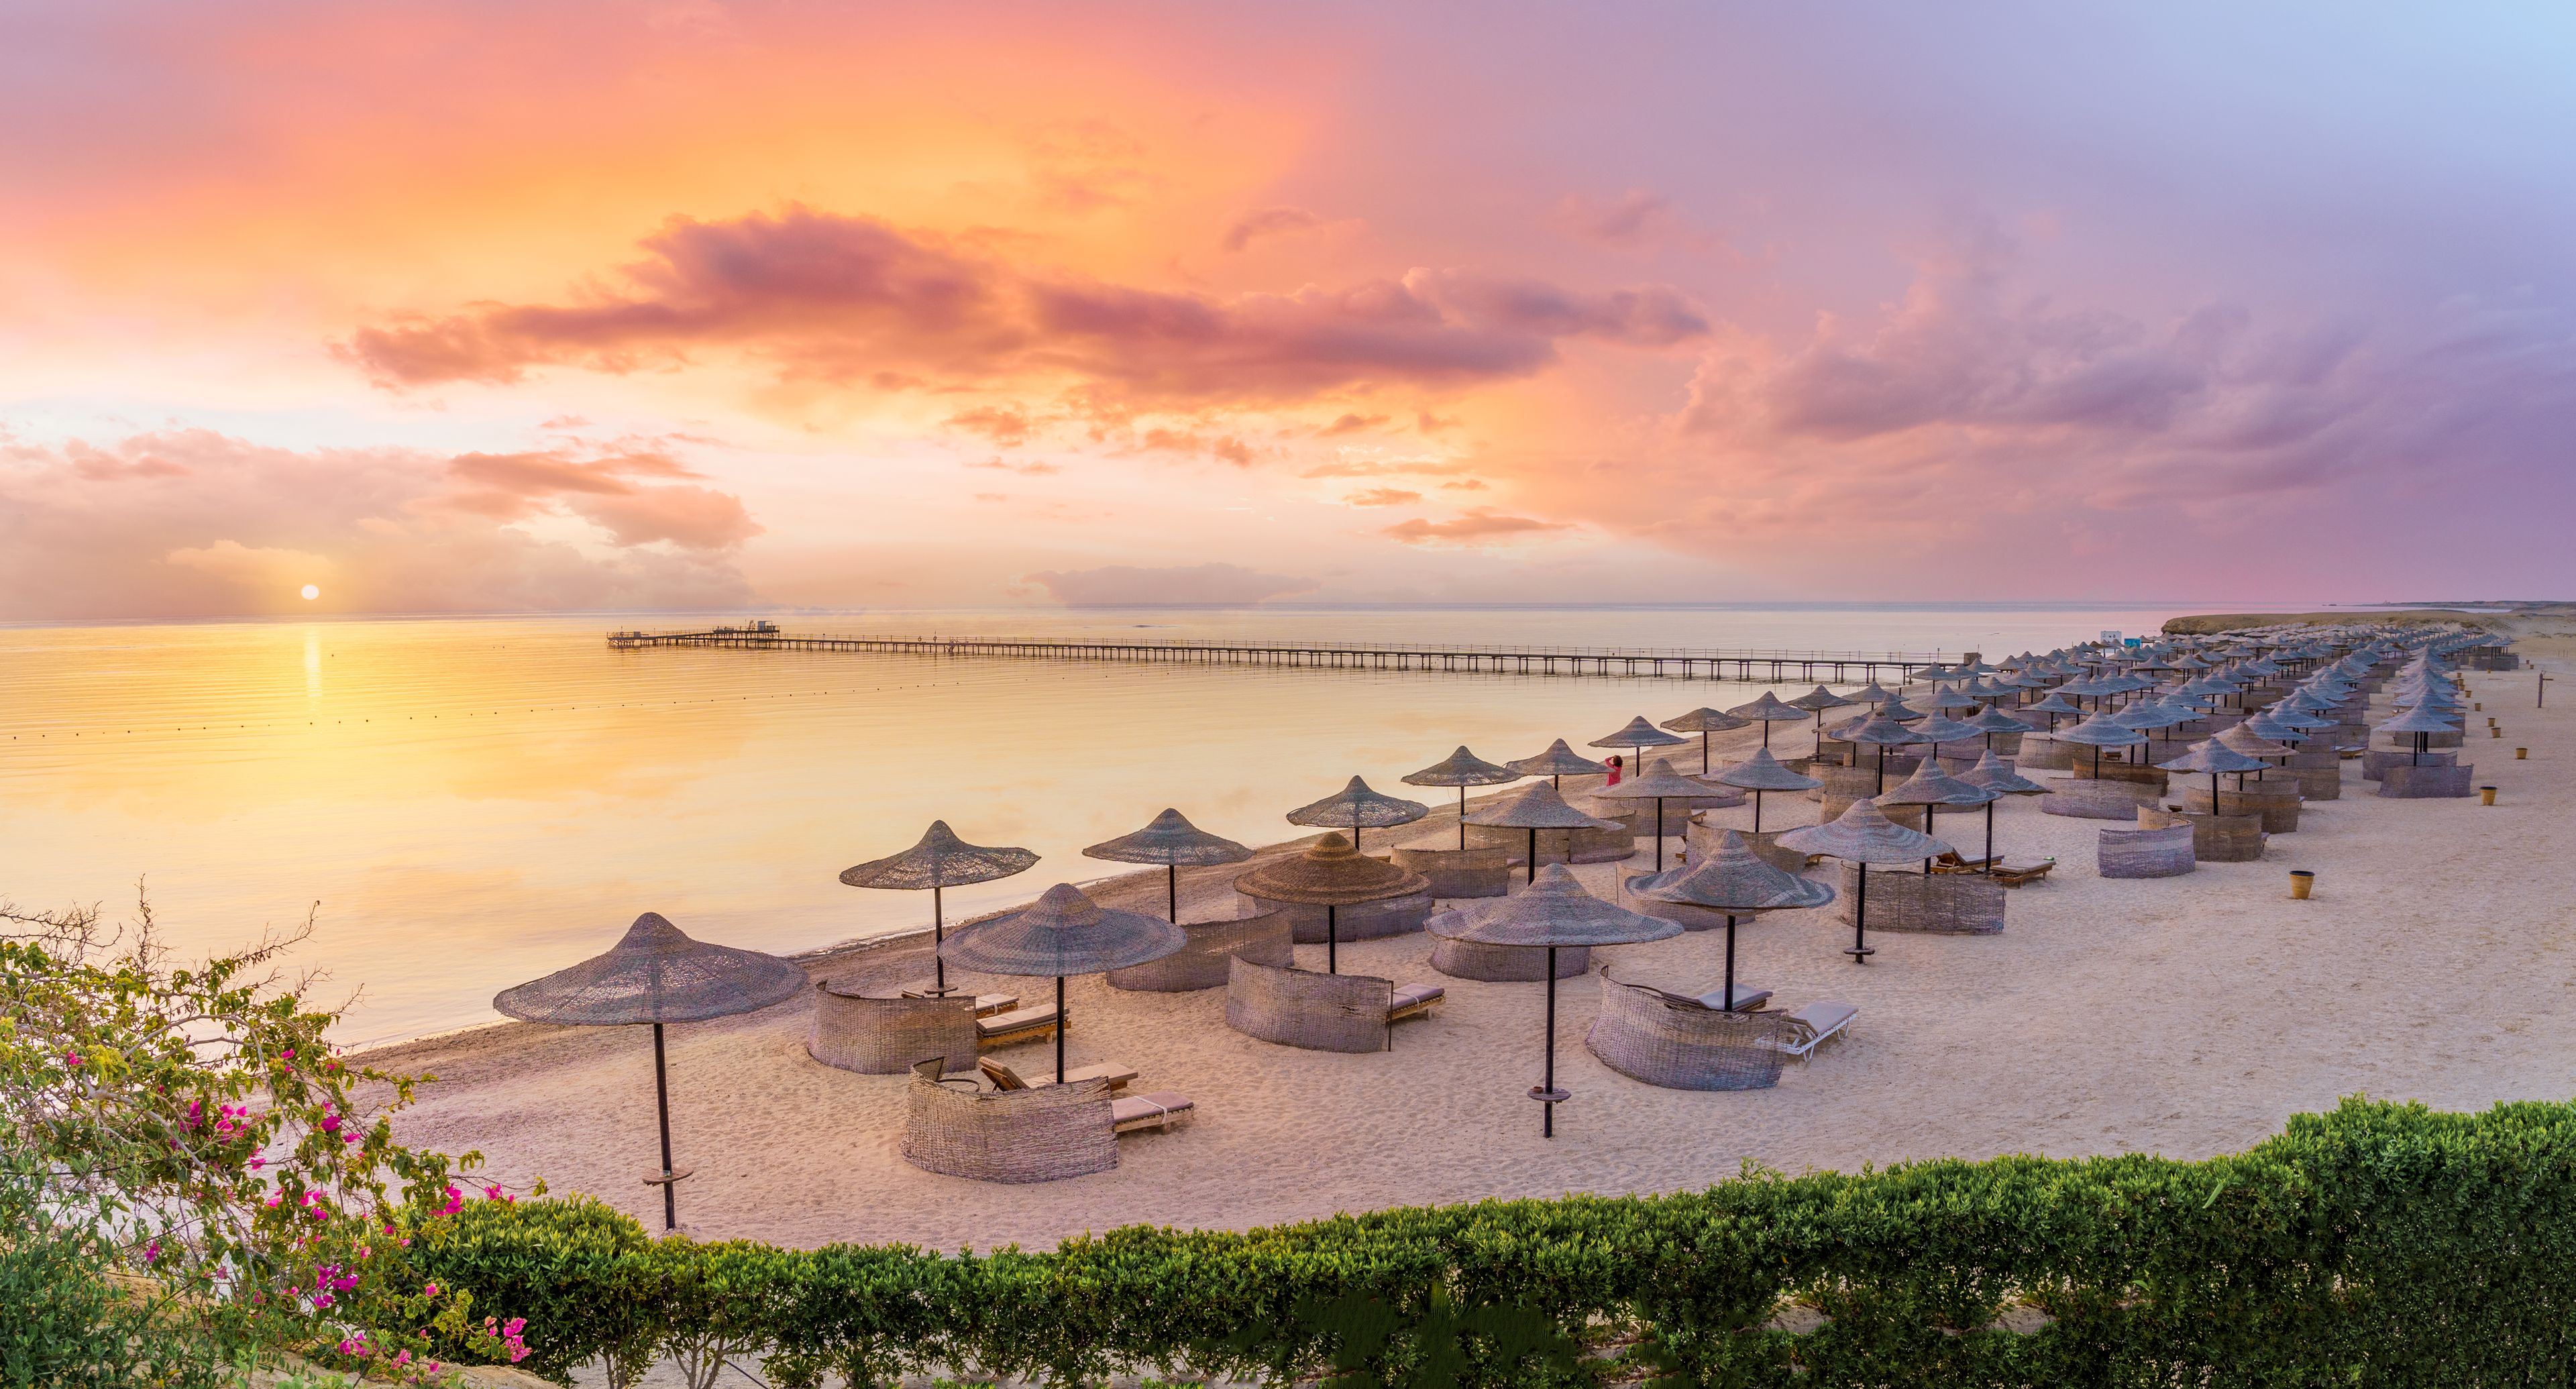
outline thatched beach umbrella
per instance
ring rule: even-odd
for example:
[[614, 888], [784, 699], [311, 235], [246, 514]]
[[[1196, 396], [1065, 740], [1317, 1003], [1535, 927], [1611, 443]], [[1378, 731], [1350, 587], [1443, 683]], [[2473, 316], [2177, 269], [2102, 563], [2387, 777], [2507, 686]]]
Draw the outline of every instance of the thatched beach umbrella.
[[1911, 863], [1938, 856], [1951, 848], [1944, 841], [1891, 822], [1871, 799], [1855, 800], [1842, 816], [1831, 823], [1791, 830], [1779, 836], [1778, 845], [1797, 852], [1840, 858], [1858, 867], [1855, 897], [1855, 945], [1843, 951], [1858, 964], [1865, 964], [1868, 956], [1876, 952], [1865, 943], [1866, 892], [1868, 868], [1873, 864]]
[[1502, 801], [1471, 813], [1466, 822], [1482, 826], [1525, 829], [1528, 833], [1527, 873], [1524, 881], [1535, 881], [1538, 860], [1537, 835], [1541, 829], [1615, 829], [1615, 822], [1596, 819], [1565, 803], [1552, 783], [1530, 785]]
[[1762, 794], [1772, 791], [1803, 791], [1823, 785], [1820, 780], [1799, 774], [1785, 767], [1763, 748], [1719, 773], [1713, 779], [1725, 785], [1752, 792], [1754, 798], [1753, 833], [1761, 833]]
[[1972, 718], [1962, 721], [1965, 725], [1978, 731], [1984, 738], [1986, 751], [1990, 754], [1994, 751], [1994, 737], [1998, 734], [2021, 734], [2031, 731], [2028, 724], [1992, 705], [1988, 705]]
[[2181, 757], [2159, 765], [2162, 770], [2174, 773], [2206, 773], [2212, 776], [2212, 815], [2219, 814], [2220, 775], [2228, 773], [2237, 774], [2239, 790], [2243, 791], [2244, 773], [2265, 771], [2269, 765], [2260, 759], [2240, 753], [2212, 738], [2195, 744]]
[[[841, 872], [839, 882], [854, 887], [893, 890], [932, 890], [934, 902], [934, 947], [944, 940], [944, 906], [941, 895], [945, 887], [969, 885], [1014, 876], [1038, 862], [1040, 856], [1024, 848], [971, 846], [958, 838], [944, 820], [934, 821], [916, 845], [899, 854], [857, 865]], [[944, 997], [949, 991], [945, 982], [944, 957], [935, 956], [934, 995]]]
[[1255, 897], [1327, 908], [1327, 973], [1337, 973], [1338, 928], [1336, 915], [1339, 907], [1414, 895], [1428, 887], [1428, 878], [1379, 859], [1362, 855], [1338, 833], [1326, 833], [1303, 853], [1275, 859], [1235, 877], [1236, 890]]
[[801, 966], [768, 954], [695, 941], [656, 912], [639, 916], [616, 946], [597, 957], [497, 994], [493, 1008], [517, 1020], [562, 1025], [652, 1025], [661, 1164], [660, 1174], [645, 1180], [662, 1188], [666, 1229], [676, 1228], [675, 1184], [690, 1172], [673, 1166], [664, 1024], [697, 1021], [757, 1011], [789, 999], [805, 988], [809, 979]]
[[1884, 758], [1887, 747], [1904, 745], [1916, 741], [1913, 732], [1901, 723], [1874, 713], [1854, 726], [1841, 730], [1838, 736], [1845, 741], [1877, 747], [1876, 791], [1884, 791]]
[[1186, 944], [1186, 935], [1177, 924], [1157, 921], [1143, 914], [1102, 907], [1075, 886], [1060, 883], [1048, 889], [1029, 907], [969, 925], [939, 948], [967, 969], [1013, 976], [1054, 978], [1056, 999], [1055, 1055], [1058, 1084], [1064, 1083], [1069, 1016], [1065, 1008], [1065, 979], [1070, 975], [1100, 973], [1138, 965], [1173, 954]]
[[1856, 701], [1835, 694], [1821, 683], [1808, 693], [1784, 702], [1792, 707], [1808, 711], [1814, 715], [1814, 731], [1820, 742], [1823, 734], [1822, 718], [1826, 709], [1848, 706]]
[[1166, 865], [1169, 920], [1177, 925], [1177, 868], [1181, 866], [1208, 866], [1243, 861], [1252, 857], [1253, 851], [1240, 844], [1197, 828], [1175, 809], [1168, 808], [1142, 829], [1081, 850], [1085, 856], [1105, 861]]
[[1507, 768], [1523, 776], [1549, 776], [1552, 785], [1561, 789], [1561, 776], [1568, 774], [1606, 773], [1606, 764], [1585, 758], [1572, 751], [1564, 739], [1560, 738], [1553, 741], [1547, 750], [1535, 756], [1506, 763]]
[[2058, 690], [2053, 690], [2043, 698], [2022, 706], [2022, 713], [2040, 713], [2048, 716], [2048, 732], [2054, 736], [2060, 715], [2083, 715], [2081, 707], [2069, 701]]
[[1865, 703], [1874, 709], [1895, 697], [1873, 679], [1869, 684], [1854, 692], [1845, 702], [1850, 703]]
[[1633, 753], [1626, 770], [1634, 773], [1642, 768], [1644, 749], [1648, 747], [1669, 747], [1687, 743], [1687, 739], [1659, 729], [1639, 714], [1618, 731], [1603, 738], [1591, 740], [1588, 745], [1609, 748], [1626, 747]]
[[1995, 793], [1985, 804], [1985, 872], [1991, 876], [1994, 860], [1994, 804], [2004, 796], [2046, 794], [2047, 788], [2019, 775], [2016, 769], [1991, 750], [1982, 755], [1977, 765], [1959, 776], [1957, 780]]
[[1808, 711], [1779, 700], [1772, 692], [1766, 690], [1755, 700], [1727, 711], [1730, 716], [1741, 721], [1758, 721], [1762, 724], [1761, 744], [1767, 748], [1771, 724], [1804, 721], [1808, 716]]
[[2099, 780], [2101, 749], [2105, 747], [2127, 747], [2147, 742], [2146, 735], [2136, 730], [2122, 726], [2108, 712], [2099, 712], [2061, 733], [2054, 735], [2058, 739], [2094, 747], [2094, 779]]
[[1545, 1058], [1542, 1084], [1531, 1089], [1530, 1096], [1542, 1103], [1542, 1136], [1553, 1137], [1553, 1107], [1570, 1097], [1554, 1085], [1557, 950], [1637, 943], [1669, 938], [1683, 931], [1679, 923], [1626, 910], [1588, 894], [1565, 865], [1552, 864], [1520, 894], [1480, 904], [1470, 911], [1445, 913], [1425, 928], [1441, 937], [1473, 944], [1546, 950]]
[[1739, 832], [1728, 830], [1706, 860], [1647, 877], [1631, 879], [1627, 886], [1632, 896], [1651, 901], [1695, 906], [1725, 914], [1726, 938], [1723, 996], [1726, 1011], [1735, 1011], [1736, 919], [1767, 911], [1818, 907], [1830, 902], [1836, 894], [1831, 886], [1791, 874], [1763, 860]]
[[[1663, 722], [1662, 727], [1677, 733], [1699, 733], [1703, 754], [1703, 774], [1709, 770], [1711, 760], [1709, 735], [1717, 731], [1728, 731], [1747, 726], [1747, 720], [1710, 708], [1702, 707]], [[1767, 742], [1767, 724], [1763, 731]]]
[[[1922, 805], [1925, 810], [1925, 832], [1929, 835], [1935, 828], [1934, 816], [1937, 807], [1944, 805], [1967, 807], [1991, 804], [2000, 794], [1941, 772], [1936, 758], [1926, 758], [1906, 781], [1874, 798], [1881, 805]], [[1927, 875], [1931, 870], [1931, 861], [1927, 859], [1923, 867]]]
[[1945, 714], [1935, 713], [1912, 725], [1910, 729], [1911, 741], [1930, 745], [1925, 757], [1926, 763], [1937, 763], [1940, 744], [1974, 740], [1984, 735], [1972, 724], [1951, 718]]
[[1982, 707], [1976, 698], [1964, 692], [1954, 685], [1935, 686], [1929, 697], [1920, 702], [1922, 707], [1936, 714], [1947, 714], [1965, 710], [1975, 710]]
[[1350, 829], [1352, 847], [1358, 847], [1362, 827], [1390, 827], [1422, 819], [1429, 813], [1427, 805], [1373, 791], [1360, 776], [1353, 776], [1340, 792], [1290, 812], [1285, 817], [1290, 823], [1309, 827]]
[[2420, 704], [2404, 713], [2374, 726], [2374, 731], [2397, 734], [2413, 734], [2415, 746], [2410, 754], [2410, 765], [2419, 764], [2433, 733], [2461, 731], [2461, 721], [2445, 715], [2442, 711], [2428, 704]]
[[1689, 799], [1708, 796], [1711, 790], [1705, 783], [1693, 780], [1674, 771], [1668, 758], [1657, 758], [1641, 775], [1601, 789], [1596, 795], [1626, 799], [1654, 799], [1656, 808], [1655, 857], [1656, 871], [1662, 870], [1666, 802], [1671, 799]]
[[1459, 848], [1466, 849], [1466, 828], [1467, 788], [1471, 786], [1500, 785], [1521, 779], [1524, 774], [1477, 758], [1462, 744], [1445, 760], [1400, 778], [1413, 786], [1457, 787], [1459, 799]]

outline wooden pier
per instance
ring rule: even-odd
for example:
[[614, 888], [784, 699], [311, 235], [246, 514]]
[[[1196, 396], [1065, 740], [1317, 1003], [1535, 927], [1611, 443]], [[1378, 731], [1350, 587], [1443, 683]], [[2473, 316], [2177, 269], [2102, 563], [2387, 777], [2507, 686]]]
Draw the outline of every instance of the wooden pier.
[[1914, 670], [1943, 663], [1937, 655], [1905, 653], [1805, 652], [1443, 645], [1341, 644], [1244, 641], [1165, 641], [1021, 638], [988, 636], [796, 634], [762, 623], [680, 632], [619, 631], [607, 634], [613, 650], [665, 647], [1101, 661], [1126, 661], [1518, 675], [1693, 678], [1758, 683], [1860, 683], [1891, 677], [1901, 681]]

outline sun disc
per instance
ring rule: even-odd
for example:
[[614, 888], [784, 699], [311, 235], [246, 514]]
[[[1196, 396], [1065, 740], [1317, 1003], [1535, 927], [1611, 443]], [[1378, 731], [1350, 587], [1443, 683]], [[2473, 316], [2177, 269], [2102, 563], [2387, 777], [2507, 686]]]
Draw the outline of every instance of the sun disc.
[[300, 590], [302, 598], [308, 601], [318, 600], [321, 591], [318, 586], [313, 584], [305, 584]]

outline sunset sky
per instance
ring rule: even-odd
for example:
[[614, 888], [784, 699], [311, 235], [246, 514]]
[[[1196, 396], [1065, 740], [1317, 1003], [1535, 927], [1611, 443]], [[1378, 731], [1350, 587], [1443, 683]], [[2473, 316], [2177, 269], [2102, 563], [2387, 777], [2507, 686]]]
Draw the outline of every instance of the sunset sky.
[[291, 3], [14, 5], [0, 38], [0, 619], [629, 608], [1074, 603], [2566, 597], [2576, 486], [2576, 19], [2545, 5], [1676, 5]]

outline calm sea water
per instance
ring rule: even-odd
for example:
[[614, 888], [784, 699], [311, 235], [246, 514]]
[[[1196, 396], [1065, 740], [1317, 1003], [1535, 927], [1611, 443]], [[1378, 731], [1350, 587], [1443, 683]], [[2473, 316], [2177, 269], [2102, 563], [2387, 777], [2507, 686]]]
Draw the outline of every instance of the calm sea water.
[[[1028, 875], [950, 894], [951, 917], [1025, 900], [1048, 885], [1121, 871], [1077, 852], [1176, 805], [1204, 828], [1257, 845], [1301, 833], [1280, 817], [1359, 773], [1384, 790], [1463, 742], [1491, 761], [1532, 755], [1560, 735], [1579, 747], [1628, 721], [1750, 700], [1761, 687], [1675, 679], [1540, 678], [690, 650], [609, 651], [608, 628], [705, 626], [705, 618], [373, 621], [1, 629], [0, 896], [27, 907], [98, 901], [125, 912], [142, 881], [164, 934], [185, 953], [231, 948], [317, 912], [317, 932], [296, 958], [359, 994], [343, 1029], [350, 1044], [396, 1039], [490, 1020], [493, 992], [604, 949], [640, 911], [658, 910], [703, 939], [787, 952], [927, 922], [926, 899], [841, 887], [840, 868], [905, 848], [937, 817], [974, 842], [1025, 845], [1044, 857]], [[778, 619], [787, 630], [1081, 633], [1156, 638], [1248, 636], [1423, 642], [2005, 653], [2155, 626], [2179, 608], [1882, 608], [843, 613]]]

